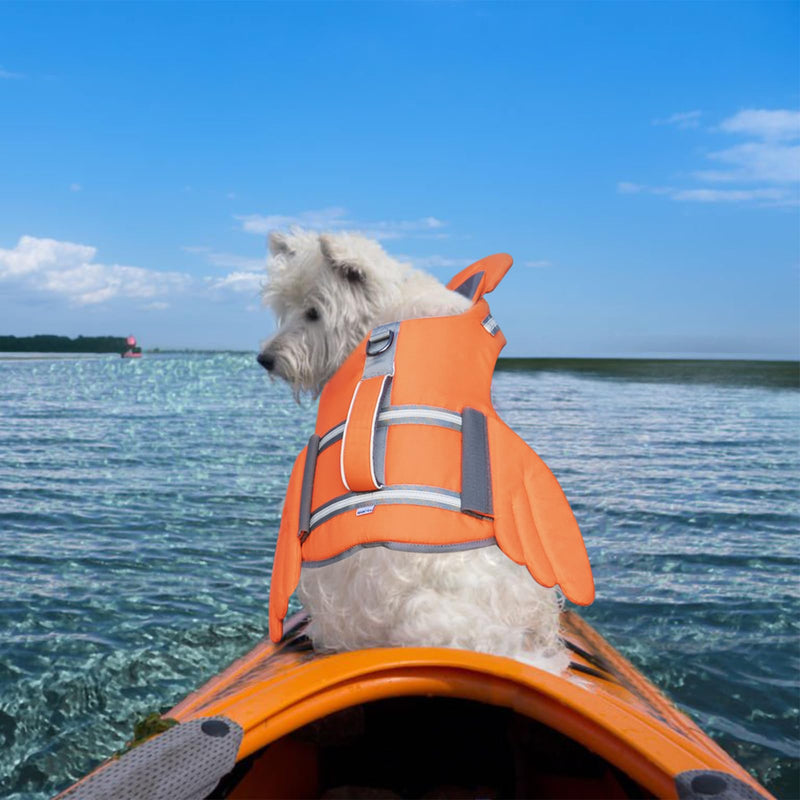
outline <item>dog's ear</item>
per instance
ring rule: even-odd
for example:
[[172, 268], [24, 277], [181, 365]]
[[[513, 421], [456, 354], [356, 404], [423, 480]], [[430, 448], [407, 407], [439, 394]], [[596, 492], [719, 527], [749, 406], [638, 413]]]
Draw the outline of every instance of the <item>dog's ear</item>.
[[318, 238], [323, 256], [333, 269], [348, 281], [352, 283], [364, 283], [366, 279], [366, 271], [363, 265], [359, 264], [353, 253], [349, 252], [346, 243], [339, 237], [323, 234]]
[[290, 255], [294, 252], [289, 243], [289, 235], [281, 231], [273, 231], [269, 233], [268, 240], [269, 250], [272, 255]]

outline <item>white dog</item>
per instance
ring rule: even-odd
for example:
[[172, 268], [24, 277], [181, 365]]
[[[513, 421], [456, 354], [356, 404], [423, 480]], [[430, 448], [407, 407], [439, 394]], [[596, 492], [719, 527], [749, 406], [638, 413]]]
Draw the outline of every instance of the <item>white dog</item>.
[[[310, 635], [317, 648], [339, 651], [382, 646], [441, 646], [468, 649], [512, 657], [556, 673], [565, 670], [569, 659], [559, 637], [560, 595], [536, 583], [524, 566], [517, 565], [495, 546], [459, 552], [415, 553], [376, 547], [361, 550], [331, 565], [303, 570], [297, 593], [311, 617]], [[470, 300], [449, 290], [431, 276], [392, 259], [377, 243], [354, 233], [319, 234], [295, 229], [288, 234], [272, 233], [269, 242], [271, 254], [264, 299], [276, 315], [280, 329], [265, 343], [257, 360], [273, 375], [288, 381], [298, 397], [304, 390], [316, 395], [368, 332], [379, 324], [411, 318], [459, 314], [470, 306]]]

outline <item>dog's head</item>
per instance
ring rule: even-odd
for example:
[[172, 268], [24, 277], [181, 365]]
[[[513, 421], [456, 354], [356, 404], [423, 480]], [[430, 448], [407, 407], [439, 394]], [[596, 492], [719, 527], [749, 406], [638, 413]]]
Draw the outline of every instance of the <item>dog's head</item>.
[[262, 347], [258, 360], [271, 374], [287, 381], [298, 395], [302, 390], [318, 394], [325, 383], [375, 324], [381, 311], [394, 303], [408, 268], [388, 256], [378, 243], [351, 233], [321, 234], [295, 229], [288, 233], [274, 232], [269, 237], [270, 258], [267, 266], [268, 280], [263, 293], [264, 302], [275, 313], [279, 329]]

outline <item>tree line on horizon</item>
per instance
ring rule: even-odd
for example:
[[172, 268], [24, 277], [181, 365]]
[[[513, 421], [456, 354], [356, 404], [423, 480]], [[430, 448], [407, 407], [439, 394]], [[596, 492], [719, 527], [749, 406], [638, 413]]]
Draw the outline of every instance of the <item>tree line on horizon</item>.
[[38, 335], [22, 337], [9, 335], [0, 337], [0, 352], [69, 352], [92, 353], [121, 353], [128, 348], [127, 337], [113, 336], [79, 336], [73, 339], [67, 336], [49, 335]]

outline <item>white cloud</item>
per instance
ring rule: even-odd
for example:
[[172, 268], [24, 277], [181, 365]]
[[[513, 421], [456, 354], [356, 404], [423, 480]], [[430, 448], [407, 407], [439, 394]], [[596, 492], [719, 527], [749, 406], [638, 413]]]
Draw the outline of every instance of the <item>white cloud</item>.
[[235, 217], [241, 222], [243, 231], [260, 235], [267, 235], [272, 230], [288, 228], [295, 226], [317, 230], [351, 230], [358, 231], [371, 238], [382, 240], [406, 238], [446, 238], [447, 234], [442, 231], [446, 223], [433, 216], [429, 216], [413, 220], [374, 221], [360, 221], [352, 218], [343, 207], [331, 207], [323, 209], [304, 211], [294, 215], [284, 215], [280, 214], [266, 215], [253, 214]]
[[255, 258], [213, 250], [212, 248], [201, 246], [184, 246], [182, 249], [187, 252], [204, 256], [209, 263], [217, 267], [250, 271], [263, 270], [265, 266], [265, 257]]
[[205, 285], [212, 290], [226, 290], [240, 293], [259, 294], [266, 278], [265, 265], [265, 257], [259, 258], [254, 258], [218, 251], [202, 246], [186, 246], [181, 249], [188, 252], [204, 256], [207, 261], [214, 266], [234, 270], [223, 277], [204, 277]]
[[743, 134], [766, 140], [794, 140], [800, 138], [800, 111], [788, 110], [777, 110], [747, 109], [739, 112], [733, 116], [726, 119], [720, 124], [720, 128], [725, 132]]
[[70, 191], [75, 192], [80, 192], [82, 189], [82, 185], [78, 183], [71, 183], [69, 189], [70, 187]]
[[[800, 125], [800, 111], [781, 109], [777, 110], [747, 109], [723, 120], [712, 132], [748, 137], [748, 140], [723, 149], [708, 152], [706, 158], [721, 168], [698, 170], [691, 174], [694, 179], [703, 183], [720, 184], [741, 184], [735, 187], [722, 189], [714, 186], [675, 187], [667, 186], [652, 186], [626, 181], [617, 183], [617, 191], [622, 194], [648, 194], [665, 195], [676, 201], [710, 203], [756, 203], [760, 205], [791, 206], [800, 204]], [[700, 112], [686, 112], [655, 123], [686, 127], [690, 121], [699, 119]]]
[[712, 181], [734, 181], [780, 183], [792, 183], [800, 181], [800, 145], [788, 145], [771, 142], [747, 142], [721, 151], [710, 153], [708, 157], [713, 160], [731, 166], [733, 170], [723, 171], [703, 171], [695, 174], [701, 179]]
[[0, 280], [17, 281], [29, 288], [56, 293], [76, 305], [88, 305], [101, 303], [116, 297], [125, 298], [154, 298], [186, 289], [191, 282], [191, 277], [180, 273], [160, 271], [114, 264], [108, 265], [94, 261], [97, 251], [94, 247], [59, 240], [22, 236], [13, 249], [0, 249]]
[[[754, 202], [762, 206], [790, 206], [798, 204], [797, 193], [783, 188], [728, 189], [706, 188], [697, 188], [683, 189], [667, 186], [656, 186], [636, 185], [635, 193], [666, 196], [673, 200], [683, 202], [714, 203], [739, 203]], [[618, 191], [623, 194], [633, 193], [622, 184], [618, 184]]]
[[242, 224], [242, 229], [247, 232], [266, 236], [272, 230], [296, 226], [314, 229], [338, 229], [349, 227], [353, 224], [347, 217], [346, 209], [335, 207], [325, 209], [301, 212], [296, 215], [262, 215], [254, 214], [236, 217]]
[[780, 189], [724, 190], [701, 188], [702, 189], [673, 190], [670, 194], [673, 200], [709, 203], [720, 202], [730, 203], [750, 201], [767, 201], [772, 204], [788, 204], [791, 198], [788, 193]]
[[92, 260], [97, 252], [94, 247], [50, 239], [41, 239], [23, 235], [14, 249], [8, 250], [0, 248], [0, 279], [27, 275], [38, 272], [74, 267]]
[[[395, 257], [402, 261], [407, 262], [419, 269], [449, 269], [455, 272], [459, 271], [474, 262], [475, 258], [455, 258], [438, 255], [420, 256], [413, 256], [398, 254]], [[520, 262], [523, 266], [533, 268], [545, 268], [553, 266], [553, 262], [544, 259]]]
[[681, 112], [673, 114], [669, 117], [662, 119], [653, 120], [653, 125], [671, 125], [683, 129], [699, 127], [702, 112], [698, 110], [687, 112]]
[[444, 222], [434, 217], [430, 216], [414, 220], [367, 222], [357, 223], [356, 228], [371, 237], [379, 240], [404, 238], [422, 235], [423, 238], [446, 238], [447, 234], [442, 232], [436, 233], [430, 233], [434, 231], [438, 231], [445, 226]]
[[10, 71], [4, 69], [0, 67], [0, 79], [7, 79], [11, 80], [16, 79], [20, 79], [24, 77], [23, 74]]
[[235, 271], [222, 278], [205, 278], [209, 286], [212, 290], [226, 289], [238, 292], [254, 294], [259, 294], [267, 276], [262, 272]]
[[650, 186], [642, 184], [637, 184], [629, 182], [618, 182], [617, 187], [618, 194], [643, 194], [666, 195], [672, 195], [676, 190], [667, 186]]
[[460, 270], [472, 263], [472, 260], [463, 258], [452, 258], [439, 255], [421, 256], [412, 256], [400, 255], [396, 257], [402, 261], [408, 262], [418, 269], [432, 269], [439, 268]]

